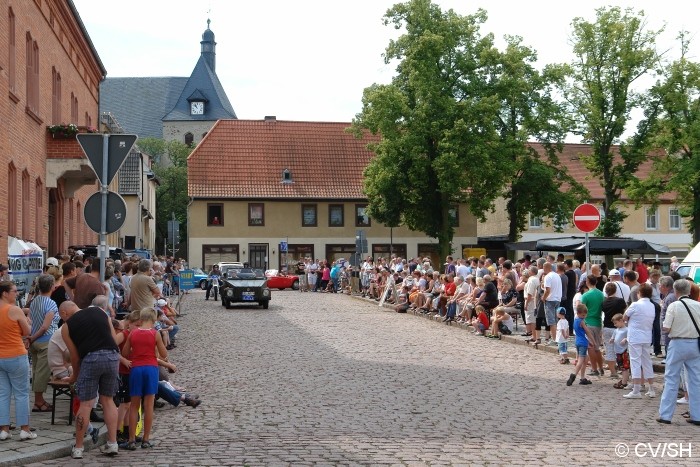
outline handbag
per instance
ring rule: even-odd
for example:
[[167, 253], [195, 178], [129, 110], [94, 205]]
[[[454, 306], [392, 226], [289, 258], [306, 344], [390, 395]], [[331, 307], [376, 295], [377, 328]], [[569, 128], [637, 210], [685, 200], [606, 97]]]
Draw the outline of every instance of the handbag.
[[688, 306], [684, 303], [683, 298], [678, 299], [684, 306], [688, 312], [692, 322], [699, 336], [697, 340], [699, 351], [700, 349], [700, 329], [697, 324]]

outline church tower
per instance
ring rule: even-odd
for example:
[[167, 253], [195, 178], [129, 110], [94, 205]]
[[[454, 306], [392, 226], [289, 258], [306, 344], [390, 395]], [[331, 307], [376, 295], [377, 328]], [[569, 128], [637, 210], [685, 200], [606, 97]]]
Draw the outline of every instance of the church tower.
[[163, 126], [163, 139], [167, 141], [177, 140], [189, 145], [196, 145], [219, 119], [236, 119], [237, 117], [216, 74], [216, 44], [214, 32], [210, 28], [210, 20], [207, 20], [207, 28], [202, 35], [200, 57], [194, 69], [172, 109], [162, 118]]
[[207, 28], [202, 35], [201, 48], [201, 55], [205, 60], [209, 66], [209, 67], [215, 73], [215, 50], [216, 46], [215, 37], [214, 33], [210, 30], [210, 21], [208, 18], [207, 23]]

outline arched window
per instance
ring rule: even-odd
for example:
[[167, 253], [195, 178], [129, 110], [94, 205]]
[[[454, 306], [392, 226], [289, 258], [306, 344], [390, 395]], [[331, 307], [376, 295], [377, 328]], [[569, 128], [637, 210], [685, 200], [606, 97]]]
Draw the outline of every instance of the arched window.
[[8, 78], [9, 90], [14, 93], [16, 84], [16, 76], [15, 78], [16, 68], [16, 29], [15, 16], [12, 8], [9, 8], [9, 46], [8, 69]]
[[189, 132], [184, 135], [184, 139], [185, 145], [190, 146], [194, 145], [193, 144], [193, 134], [190, 132]]
[[52, 122], [55, 124], [60, 124], [62, 120], [61, 115], [61, 76], [53, 66], [52, 71]]
[[17, 223], [17, 213], [19, 210], [17, 204], [18, 197], [17, 188], [17, 173], [15, 165], [11, 162], [8, 167], [8, 182], [7, 186], [8, 192], [7, 204], [9, 208], [8, 211], [8, 233], [14, 236], [18, 236]]
[[33, 40], [31, 34], [27, 31], [26, 40], [26, 84], [27, 106], [34, 114], [38, 114], [39, 108], [39, 50], [37, 42]]
[[21, 189], [22, 193], [22, 198], [21, 202], [22, 206], [22, 218], [21, 233], [23, 239], [30, 239], [30, 209], [31, 203], [30, 180], [29, 172], [25, 169], [22, 173]]
[[41, 244], [43, 237], [43, 230], [42, 213], [44, 194], [43, 184], [40, 178], [37, 177], [35, 187], [35, 218], [34, 222], [35, 226], [35, 234], [34, 236], [35, 242]]

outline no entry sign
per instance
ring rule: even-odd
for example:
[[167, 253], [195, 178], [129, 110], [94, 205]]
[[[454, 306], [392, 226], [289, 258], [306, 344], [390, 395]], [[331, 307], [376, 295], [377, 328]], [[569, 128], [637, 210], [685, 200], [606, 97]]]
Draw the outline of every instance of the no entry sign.
[[601, 218], [599, 210], [595, 205], [588, 203], [580, 204], [574, 211], [573, 216], [574, 225], [581, 231], [585, 233], [589, 233], [595, 231], [600, 224]]

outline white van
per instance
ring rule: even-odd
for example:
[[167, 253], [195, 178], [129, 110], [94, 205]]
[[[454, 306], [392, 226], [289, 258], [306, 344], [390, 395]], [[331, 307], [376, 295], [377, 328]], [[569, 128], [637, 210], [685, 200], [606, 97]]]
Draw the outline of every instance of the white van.
[[700, 284], [700, 243], [690, 251], [676, 271], [681, 277], [690, 277], [695, 283]]

